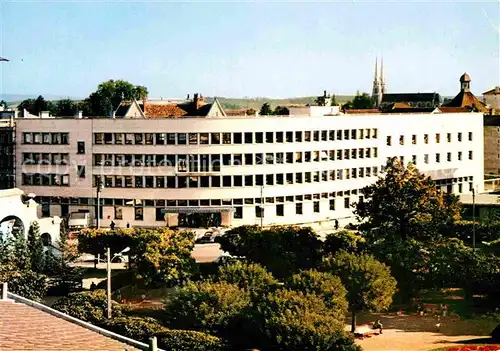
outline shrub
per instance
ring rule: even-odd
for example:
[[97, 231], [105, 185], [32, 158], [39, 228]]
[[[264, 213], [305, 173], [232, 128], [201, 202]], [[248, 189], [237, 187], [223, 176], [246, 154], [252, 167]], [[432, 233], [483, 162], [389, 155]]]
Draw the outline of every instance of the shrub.
[[262, 293], [270, 290], [277, 286], [279, 282], [273, 277], [273, 275], [260, 265], [238, 261], [219, 267], [218, 273], [213, 278], [214, 281], [219, 282], [223, 282], [236, 285], [242, 289], [256, 293]]
[[[105, 290], [94, 290], [96, 291], [86, 292], [71, 293], [67, 296], [60, 299], [54, 303], [53, 308], [74, 317], [96, 325], [104, 325], [107, 317], [107, 296]], [[113, 315], [117, 317], [122, 315], [120, 305], [113, 301], [112, 309], [113, 307]]]
[[220, 351], [231, 350], [221, 338], [201, 332], [188, 330], [168, 330], [163, 333], [159, 341], [159, 347], [171, 351]]
[[39, 301], [46, 294], [48, 285], [46, 276], [30, 270], [18, 271], [10, 271], [4, 272], [1, 266], [0, 269], [0, 281], [8, 282], [8, 288], [11, 292], [35, 301]]
[[191, 329], [215, 333], [222, 332], [231, 324], [250, 303], [250, 298], [249, 294], [235, 285], [222, 282], [218, 283], [206, 282], [200, 283], [192, 283], [178, 290], [177, 294], [170, 299], [166, 304], [165, 310], [168, 323], [178, 329]]
[[324, 253], [333, 255], [342, 250], [352, 253], [358, 252], [362, 250], [365, 243], [365, 239], [361, 236], [346, 230], [343, 230], [338, 232], [332, 233], [327, 235], [324, 242]]
[[108, 320], [105, 325], [105, 328], [121, 335], [147, 343], [150, 337], [155, 336], [159, 337], [168, 330], [168, 329], [158, 322], [156, 319], [148, 317], [118, 317]]

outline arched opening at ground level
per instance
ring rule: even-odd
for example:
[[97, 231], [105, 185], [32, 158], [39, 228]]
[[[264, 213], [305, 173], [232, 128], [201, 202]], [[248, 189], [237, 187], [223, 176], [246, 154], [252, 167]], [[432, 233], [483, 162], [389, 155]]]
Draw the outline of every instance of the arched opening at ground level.
[[3, 218], [0, 222], [0, 235], [5, 236], [13, 235], [13, 236], [17, 237], [21, 235], [24, 235], [25, 231], [25, 227], [23, 222], [19, 217], [12, 215]]

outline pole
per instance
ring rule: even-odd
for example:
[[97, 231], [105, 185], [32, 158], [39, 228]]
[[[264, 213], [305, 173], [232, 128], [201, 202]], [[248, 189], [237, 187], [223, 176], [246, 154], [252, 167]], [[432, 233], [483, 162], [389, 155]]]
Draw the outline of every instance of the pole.
[[472, 191], [473, 205], [472, 209], [473, 207], [473, 248], [475, 251], [475, 245], [476, 247], [475, 241], [476, 243], [475, 233], [476, 229], [475, 216], [475, 190], [473, 187]]
[[263, 226], [264, 212], [264, 205], [263, 190], [263, 186], [261, 186], [260, 189], [261, 204], [260, 209], [260, 228], [262, 231]]
[[110, 249], [108, 246], [107, 251], [107, 319], [111, 319], [112, 314], [111, 295], [111, 264]]

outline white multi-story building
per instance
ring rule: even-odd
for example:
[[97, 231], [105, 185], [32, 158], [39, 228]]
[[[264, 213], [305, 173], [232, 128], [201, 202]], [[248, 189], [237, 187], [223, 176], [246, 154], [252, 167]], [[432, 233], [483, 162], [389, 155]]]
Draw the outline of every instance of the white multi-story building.
[[19, 119], [16, 123], [16, 185], [25, 191], [36, 194], [44, 216], [64, 216], [73, 211], [95, 208], [97, 179], [102, 179], [102, 215], [101, 226], [108, 226], [112, 220], [119, 226], [199, 226], [257, 224], [263, 225], [309, 223], [338, 219], [342, 224], [354, 220], [351, 207], [361, 196], [360, 189], [376, 181], [389, 157], [400, 157], [405, 163], [414, 162], [420, 170], [431, 176], [445, 192], [468, 193], [473, 186], [481, 193], [483, 185], [483, 115], [479, 113], [443, 113], [439, 110], [417, 113], [367, 113], [345, 114], [329, 109], [325, 115], [324, 110], [313, 108], [301, 115], [277, 116], [145, 118], [88, 118]]

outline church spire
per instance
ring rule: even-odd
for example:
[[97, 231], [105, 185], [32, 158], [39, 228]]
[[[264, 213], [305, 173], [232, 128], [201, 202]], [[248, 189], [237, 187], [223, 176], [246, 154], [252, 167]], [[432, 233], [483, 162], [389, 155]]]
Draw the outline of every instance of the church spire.
[[380, 77], [379, 79], [378, 70], [378, 57], [376, 57], [375, 68], [375, 72], [373, 84], [372, 95], [372, 99], [376, 107], [380, 106], [380, 105], [382, 98], [382, 83]]
[[376, 57], [375, 68], [374, 81], [374, 85], [377, 81], [378, 83], [378, 57]]
[[381, 68], [380, 81], [381, 91], [381, 95], [385, 94], [386, 87], [385, 86], [384, 68], [383, 65], [383, 58], [381, 58]]

